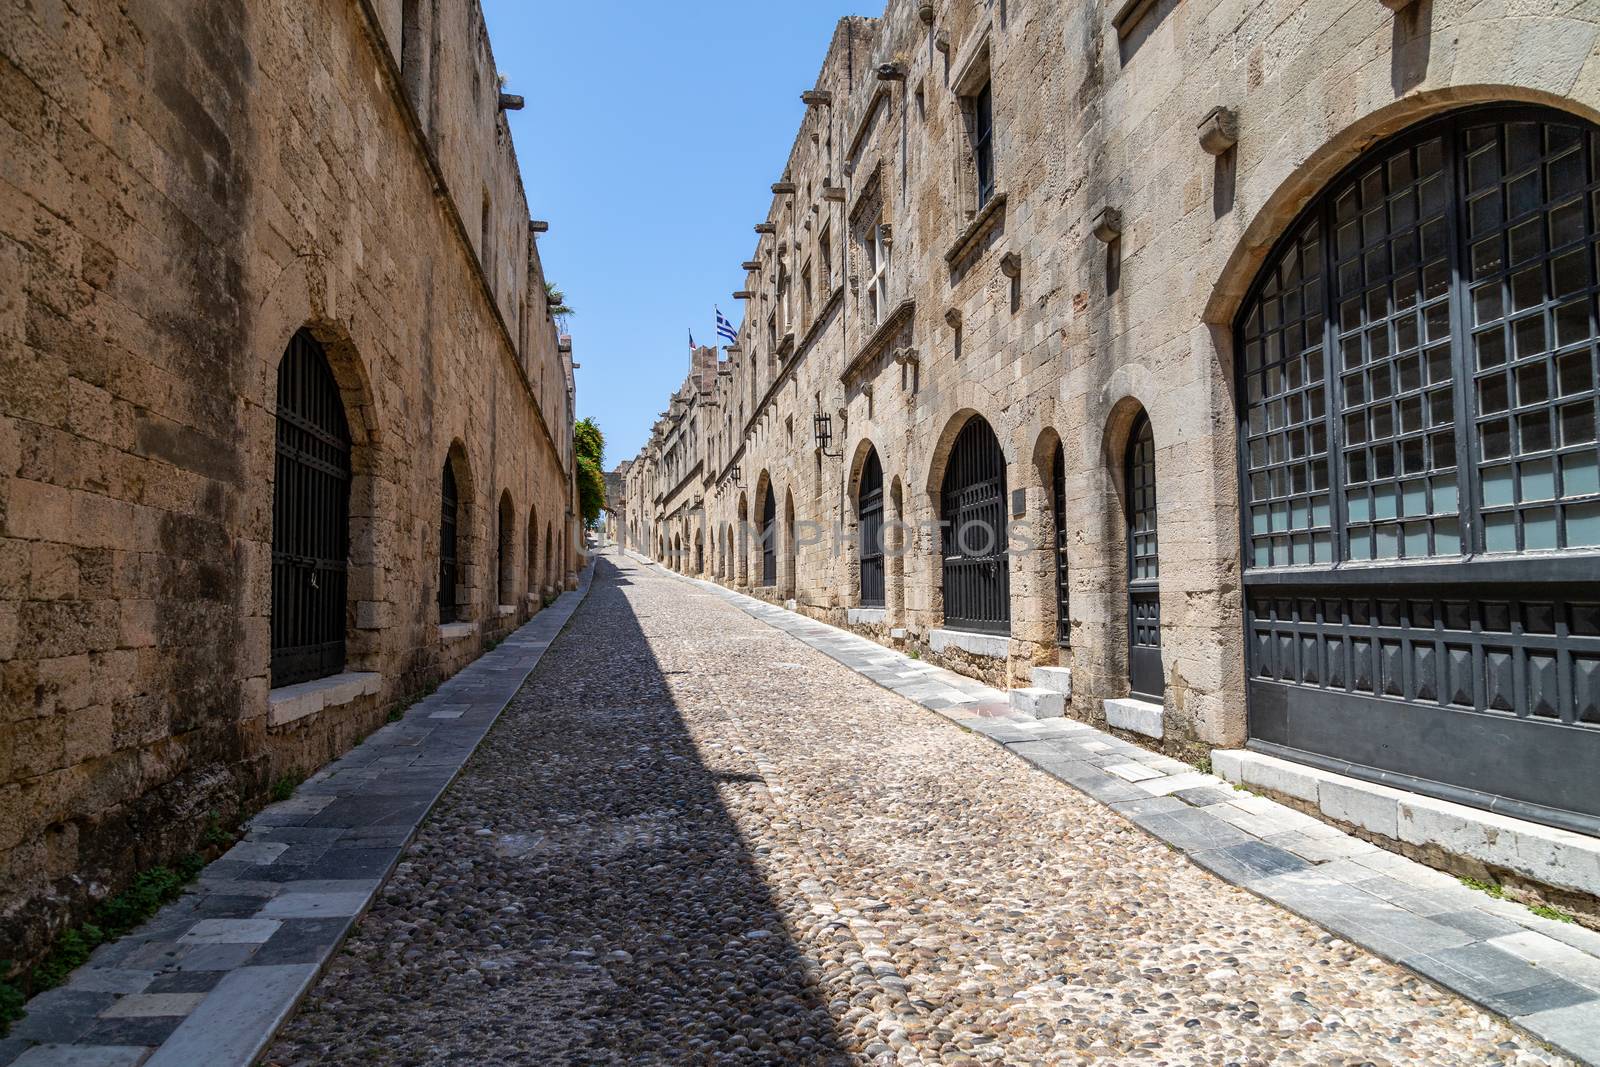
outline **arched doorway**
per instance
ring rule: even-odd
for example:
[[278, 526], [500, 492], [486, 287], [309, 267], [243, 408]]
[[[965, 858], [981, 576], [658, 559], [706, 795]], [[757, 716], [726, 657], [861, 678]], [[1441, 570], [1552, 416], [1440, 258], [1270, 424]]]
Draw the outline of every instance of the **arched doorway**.
[[882, 467], [874, 447], [869, 451], [862, 468], [857, 494], [857, 506], [859, 557], [859, 603], [864, 608], [883, 608], [885, 604], [884, 488]]
[[1058, 440], [1054, 449], [1050, 484], [1053, 533], [1056, 623], [1057, 644], [1065, 648], [1070, 642], [1070, 610], [1067, 553], [1068, 529], [1066, 518], [1067, 504], [1065, 481], [1065, 461], [1063, 444]]
[[1132, 426], [1126, 450], [1125, 479], [1129, 661], [1129, 686], [1132, 696], [1160, 703], [1164, 700], [1165, 678], [1161, 654], [1158, 530], [1155, 449], [1152, 426], [1146, 414], [1139, 412]]
[[515, 601], [515, 508], [509, 491], [504, 491], [500, 501], [497, 519], [497, 588], [498, 604], [502, 606], [513, 606]]
[[1008, 634], [1010, 626], [1005, 460], [1000, 444], [986, 420], [974, 414], [963, 426], [952, 445], [941, 485], [940, 512], [942, 527], [942, 571], [945, 626], [952, 629]]
[[307, 330], [298, 331], [278, 364], [272, 553], [271, 685], [279, 687], [340, 673], [345, 665], [351, 471], [351, 436], [340, 392], [321, 345]]
[[772, 488], [768, 486], [763, 498], [760, 531], [759, 535], [762, 558], [761, 563], [761, 586], [766, 587], [775, 587], [777, 583], [777, 542], [776, 502]]
[[1518, 106], [1470, 108], [1428, 121], [1367, 151], [1305, 210], [1265, 262], [1235, 323], [1251, 747], [1593, 833], [1600, 823], [1600, 668], [1600, 454], [1597, 450], [1596, 198], [1600, 196], [1600, 127], [1554, 110]]

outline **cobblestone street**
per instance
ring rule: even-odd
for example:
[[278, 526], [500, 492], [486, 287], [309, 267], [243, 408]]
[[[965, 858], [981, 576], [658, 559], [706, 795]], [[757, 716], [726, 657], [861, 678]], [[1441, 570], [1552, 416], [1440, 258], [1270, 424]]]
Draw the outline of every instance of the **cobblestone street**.
[[759, 622], [703, 589], [624, 558], [602, 556], [587, 600], [426, 823], [389, 883], [267, 1057], [267, 1063], [773, 1063], [1538, 1064], [1566, 1062], [1477, 1008], [1207, 873], [1091, 799]]

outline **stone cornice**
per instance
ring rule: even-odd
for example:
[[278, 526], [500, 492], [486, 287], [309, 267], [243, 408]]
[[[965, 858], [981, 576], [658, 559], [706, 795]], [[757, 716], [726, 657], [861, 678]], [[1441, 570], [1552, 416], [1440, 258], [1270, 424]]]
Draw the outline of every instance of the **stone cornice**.
[[888, 344], [902, 326], [910, 321], [915, 311], [915, 298], [907, 297], [896, 306], [863, 345], [861, 349], [840, 374], [840, 381], [848, 385]]
[[996, 192], [982, 209], [954, 240], [944, 256], [946, 265], [953, 268], [970, 250], [973, 246], [998, 220], [1003, 213], [1007, 198], [1005, 192]]

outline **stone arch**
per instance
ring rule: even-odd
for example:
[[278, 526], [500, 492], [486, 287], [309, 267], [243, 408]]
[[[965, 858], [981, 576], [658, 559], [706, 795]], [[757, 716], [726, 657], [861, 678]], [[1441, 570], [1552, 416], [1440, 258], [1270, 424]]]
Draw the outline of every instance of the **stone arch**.
[[[844, 569], [842, 582], [847, 604], [865, 607], [884, 607], [887, 591], [881, 588], [869, 596], [865, 590], [867, 583], [862, 568], [864, 558], [883, 574], [887, 563], [882, 524], [887, 514], [885, 471], [881, 455], [871, 440], [863, 437], [851, 451], [846, 483], [846, 502], [840, 554]], [[875, 477], [874, 506], [868, 519], [874, 526], [870, 534], [864, 534], [862, 528], [864, 479], [870, 467]], [[877, 550], [869, 552], [863, 541], [863, 536], [873, 536]]]
[[537, 505], [530, 506], [526, 532], [526, 557], [525, 592], [534, 600], [538, 591], [539, 579], [538, 535], [539, 527]]
[[1054, 663], [1053, 652], [1067, 630], [1061, 615], [1061, 587], [1070, 573], [1061, 535], [1071, 530], [1071, 506], [1065, 490], [1065, 446], [1061, 435], [1054, 426], [1046, 425], [1038, 429], [1030, 447], [1030, 462], [1025, 465], [1025, 516], [1013, 541], [1024, 542], [1013, 566], [1013, 599], [1018, 610], [1013, 620], [1013, 635], [1031, 641], [1038, 649], [1037, 654]]
[[775, 489], [769, 472], [764, 469], [759, 474], [756, 486], [751, 545], [751, 552], [757, 562], [753, 563], [752, 583], [764, 587], [777, 587], [780, 579], [778, 564], [778, 540], [779, 535]]
[[737, 505], [737, 514], [738, 524], [735, 536], [736, 566], [736, 582], [739, 587], [746, 588], [751, 584], [749, 570], [750, 521], [749, 501], [745, 493], [741, 490]]
[[439, 474], [434, 476], [434, 500], [437, 508], [442, 497], [443, 472], [447, 471], [455, 491], [454, 526], [454, 566], [448, 566], [443, 554], [444, 521], [442, 513], [431, 509], [432, 550], [429, 554], [437, 566], [437, 600], [440, 621], [470, 621], [477, 618], [480, 557], [475, 504], [477, 491], [472, 467], [464, 441], [456, 437], [448, 447]]
[[779, 571], [779, 580], [785, 599], [795, 599], [798, 595], [798, 553], [796, 512], [792, 490], [785, 490], [785, 501], [783, 513], [783, 531], [781, 541], [783, 548], [783, 556]]
[[497, 515], [496, 587], [499, 606], [513, 606], [516, 598], [516, 511], [509, 488], [501, 493]]
[[921, 571], [930, 595], [927, 604], [931, 623], [944, 626], [945, 606], [943, 543], [939, 530], [944, 482], [951, 451], [961, 433], [974, 418], [981, 419], [989, 428], [1001, 453], [1008, 483], [1014, 481], [1012, 458], [1006, 451], [1007, 438], [1000, 434], [994, 421], [975, 408], [963, 406], [948, 416], [928, 455], [923, 492], [923, 503], [934, 530], [923, 559]]
[[544, 540], [545, 578], [547, 592], [555, 591], [559, 578], [554, 565], [554, 540], [553, 523], [547, 521]]

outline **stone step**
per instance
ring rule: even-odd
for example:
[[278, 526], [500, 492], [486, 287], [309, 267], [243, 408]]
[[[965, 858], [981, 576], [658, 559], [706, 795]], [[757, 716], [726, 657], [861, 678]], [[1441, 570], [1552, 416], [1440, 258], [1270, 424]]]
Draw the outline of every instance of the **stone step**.
[[1164, 709], [1163, 705], [1134, 698], [1106, 699], [1103, 704], [1107, 725], [1158, 739], [1163, 737], [1164, 731], [1163, 725]]
[[1034, 667], [1031, 671], [1032, 687], [1046, 689], [1059, 693], [1070, 700], [1072, 692], [1072, 673], [1070, 667]]
[[1063, 716], [1065, 712], [1065, 696], [1055, 690], [1035, 687], [1011, 689], [1009, 695], [1010, 706], [1013, 710], [1030, 716], [1036, 719], [1043, 719]]

